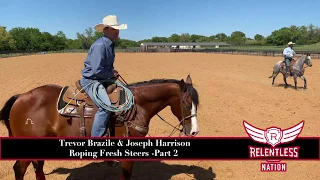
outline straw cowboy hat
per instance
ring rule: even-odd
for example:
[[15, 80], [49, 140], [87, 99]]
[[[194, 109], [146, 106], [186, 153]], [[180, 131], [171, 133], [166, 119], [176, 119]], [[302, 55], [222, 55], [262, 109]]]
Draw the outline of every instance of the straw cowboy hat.
[[288, 45], [295, 45], [295, 43], [291, 42], [289, 42]]
[[104, 16], [102, 23], [98, 24], [95, 26], [95, 30], [99, 32], [103, 32], [103, 29], [106, 27], [110, 27], [115, 29], [122, 30], [127, 29], [127, 24], [123, 24], [119, 25], [118, 22], [117, 16], [113, 15], [109, 15], [105, 17]]

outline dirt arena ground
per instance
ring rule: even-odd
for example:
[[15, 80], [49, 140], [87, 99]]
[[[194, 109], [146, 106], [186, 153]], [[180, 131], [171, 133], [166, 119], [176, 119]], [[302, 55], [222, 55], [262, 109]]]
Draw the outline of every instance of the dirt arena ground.
[[[273, 87], [271, 83], [272, 79], [268, 79], [272, 72], [272, 66], [282, 57], [242, 56], [235, 55], [178, 53], [173, 54], [117, 53], [115, 67], [127, 82], [133, 82], [158, 78], [168, 78], [185, 79], [189, 72], [200, 95], [200, 107], [198, 111], [198, 118], [200, 129], [200, 136], [247, 136], [242, 125], [242, 120], [246, 120], [262, 129], [273, 125], [286, 128], [296, 124], [302, 120], [306, 122], [301, 136], [320, 136], [320, 121], [319, 117], [320, 111], [320, 99], [319, 95], [320, 85], [320, 60], [313, 59], [313, 67], [307, 68], [305, 74], [308, 81], [308, 90], [300, 89], [296, 90], [292, 88], [284, 89], [282, 76], [278, 76]], [[312, 161], [297, 162], [287, 161], [288, 169], [287, 173], [260, 173], [260, 161], [167, 161], [163, 162], [142, 162], [134, 164], [133, 179], [180, 179], [219, 179], [239, 179], [243, 180], [264, 179], [320, 179], [320, 162]], [[53, 54], [51, 55], [40, 55], [0, 59], [0, 106], [2, 107], [5, 101], [14, 94], [24, 92], [41, 85], [46, 84], [73, 85], [75, 81], [80, 78], [80, 74], [86, 54]], [[121, 171], [120, 167], [109, 167], [100, 161], [46, 161], [44, 169], [48, 180], [69, 179], [67, 180], [118, 179]], [[151, 122], [150, 136], [163, 135], [169, 135], [172, 129], [156, 116]], [[15, 179], [12, 168], [14, 162], [0, 161], [0, 179], [5, 180]], [[158, 114], [173, 124], [178, 123], [168, 108]], [[26, 175], [26, 180], [34, 179], [33, 169], [30, 165]], [[1, 123], [0, 128], [0, 136], [7, 136], [7, 129]], [[303, 81], [299, 78], [298, 86], [303, 87]], [[293, 79], [289, 78], [288, 83], [293, 85]]]

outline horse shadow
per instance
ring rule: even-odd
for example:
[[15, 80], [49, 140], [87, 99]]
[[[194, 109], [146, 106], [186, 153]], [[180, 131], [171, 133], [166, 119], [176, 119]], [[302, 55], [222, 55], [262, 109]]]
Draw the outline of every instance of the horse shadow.
[[[188, 176], [191, 179], [212, 180], [216, 178], [216, 174], [213, 172], [211, 166], [207, 169], [197, 166], [180, 165], [176, 164], [167, 164], [163, 162], [155, 161], [140, 161], [135, 163], [133, 169], [133, 174], [131, 179], [146, 180], [166, 180], [170, 179], [174, 176], [182, 173], [184, 177]], [[122, 171], [120, 164], [114, 167], [109, 166], [106, 162], [94, 162], [82, 167], [72, 169], [64, 168], [58, 168], [47, 174], [55, 174], [53, 173], [62, 174], [69, 174], [66, 180], [107, 180], [119, 179], [120, 175]]]
[[[295, 89], [295, 86], [291, 84], [288, 83], [287, 89], [288, 88], [290, 88], [296, 90], [305, 90], [307, 90], [303, 88], [305, 87], [301, 87], [297, 86], [297, 89]], [[278, 85], [274, 85], [274, 87], [280, 87], [285, 88], [285, 84], [276, 84]]]

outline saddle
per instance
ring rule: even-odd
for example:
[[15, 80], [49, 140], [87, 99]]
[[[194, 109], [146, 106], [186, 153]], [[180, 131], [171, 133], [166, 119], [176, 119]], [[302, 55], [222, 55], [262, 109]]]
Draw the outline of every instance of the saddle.
[[[85, 137], [85, 118], [92, 118], [95, 112], [94, 111], [97, 107], [89, 96], [85, 92], [82, 88], [80, 84], [80, 80], [75, 81], [75, 86], [64, 86], [61, 91], [58, 100], [57, 105], [57, 109], [60, 115], [70, 117], [76, 117], [80, 118], [80, 127], [81, 135]], [[125, 103], [125, 92], [123, 88], [119, 86], [115, 83], [107, 83], [105, 85], [107, 93], [112, 105], [117, 107]], [[121, 116], [123, 112], [115, 112], [117, 113], [112, 112], [109, 118], [116, 118], [117, 121], [123, 121], [123, 117]]]
[[[290, 63], [289, 69], [290, 69], [291, 72], [293, 70], [293, 66], [296, 61], [294, 58]], [[286, 66], [285, 65], [285, 61], [282, 61], [280, 64], [281, 68], [285, 68]]]

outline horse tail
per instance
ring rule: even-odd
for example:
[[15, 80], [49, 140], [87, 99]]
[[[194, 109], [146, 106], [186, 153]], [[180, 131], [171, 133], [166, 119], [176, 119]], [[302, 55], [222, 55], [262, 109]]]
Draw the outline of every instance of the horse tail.
[[9, 117], [11, 109], [14, 103], [18, 98], [20, 94], [18, 94], [13, 96], [5, 103], [5, 104], [1, 110], [0, 113], [0, 121], [4, 121], [3, 122], [7, 128], [9, 132], [9, 136], [13, 135], [11, 134], [11, 130], [9, 122]]
[[274, 71], [273, 71], [271, 76], [268, 78], [272, 78], [274, 74]]

